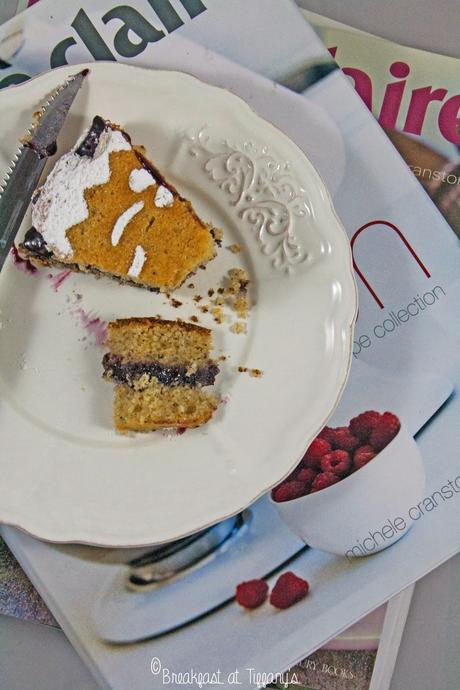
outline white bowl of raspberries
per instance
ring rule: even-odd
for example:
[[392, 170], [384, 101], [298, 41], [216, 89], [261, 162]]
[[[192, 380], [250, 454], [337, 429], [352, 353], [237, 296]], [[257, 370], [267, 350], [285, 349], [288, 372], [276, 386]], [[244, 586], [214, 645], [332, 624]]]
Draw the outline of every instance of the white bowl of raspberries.
[[425, 488], [425, 475], [423, 462], [416, 442], [397, 416], [391, 412], [380, 413], [370, 409], [354, 417], [346, 427], [325, 427], [312, 442], [295, 470], [271, 491], [271, 499], [285, 521], [295, 533], [311, 546], [332, 553], [350, 558], [370, 555], [390, 546], [402, 537], [414, 523], [408, 512], [423, 499]]

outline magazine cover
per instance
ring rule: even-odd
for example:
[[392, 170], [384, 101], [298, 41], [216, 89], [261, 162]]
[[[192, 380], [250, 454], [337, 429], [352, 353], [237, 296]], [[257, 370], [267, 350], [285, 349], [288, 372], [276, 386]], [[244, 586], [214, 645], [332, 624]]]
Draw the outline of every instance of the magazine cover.
[[[396, 655], [395, 630], [404, 625], [411, 592], [396, 596], [387, 611], [387, 605], [380, 607], [306, 659], [291, 670], [289, 677], [290, 684], [314, 690], [345, 690], [349, 687], [359, 690], [383, 690], [387, 687], [379, 676], [384, 671], [389, 679]], [[59, 629], [59, 625], [41, 597], [32, 585], [3, 540], [0, 544], [0, 613], [27, 621], [39, 622]], [[40, 646], [46, 645], [46, 640], [40, 632]]]
[[305, 10], [304, 14], [315, 28], [334, 58], [351, 81], [367, 107], [371, 110], [417, 178], [456, 233], [460, 236], [460, 187], [458, 109], [460, 101], [458, 75], [459, 59], [409, 48], [351, 28]]
[[[2, 527], [2, 534], [68, 636], [104, 686], [112, 688], [162, 686], [170, 673], [242, 674], [242, 686], [265, 684], [411, 583], [456, 553], [459, 548], [455, 418], [459, 408], [455, 390], [458, 380], [455, 284], [458, 280], [457, 239], [311, 30], [291, 3], [255, 2], [238, 12], [238, 3], [210, 2], [197, 14], [157, 41], [141, 39], [139, 15], [159, 25], [143, 4], [131, 3], [139, 24], [128, 23], [106, 3], [88, 6], [76, 3], [57, 8], [46, 0], [24, 14], [23, 45], [4, 69], [4, 85], [27, 81], [32, 74], [53, 65], [90, 60], [97, 32], [107, 60], [186, 70], [215, 85], [225, 86], [245, 99], [252, 108], [290, 136], [315, 164], [327, 185], [352, 246], [360, 298], [349, 381], [328, 426], [319, 432], [298, 467], [273, 492], [251, 505], [236, 523], [221, 525], [230, 535], [240, 534], [244, 548], [230, 548], [158, 587], [158, 562], [173, 554], [143, 553], [130, 556], [125, 552], [48, 544], [11, 527]], [[46, 286], [62, 313], [81, 285], [73, 274], [57, 285], [45, 274]], [[224, 186], [212, 193], [217, 197], [235, 189], [231, 166], [228, 162], [215, 175]], [[93, 338], [83, 346], [99, 367], [100, 353]], [[281, 20], [291, 40], [281, 43], [275, 40]], [[16, 363], [21, 371], [35, 371], [27, 358]], [[299, 307], [299, 318], [309, 318], [308, 302]], [[49, 41], [33, 42], [38, 26]], [[294, 341], [286, 337], [284, 345], [292, 357]], [[236, 586], [256, 580], [256, 584], [240, 589], [234, 601]], [[87, 338], [86, 323], [80, 320], [81, 338]], [[11, 331], [6, 310], [5, 341]], [[20, 275], [21, 280], [35, 281], [39, 277]], [[187, 441], [187, 433], [169, 443]]]

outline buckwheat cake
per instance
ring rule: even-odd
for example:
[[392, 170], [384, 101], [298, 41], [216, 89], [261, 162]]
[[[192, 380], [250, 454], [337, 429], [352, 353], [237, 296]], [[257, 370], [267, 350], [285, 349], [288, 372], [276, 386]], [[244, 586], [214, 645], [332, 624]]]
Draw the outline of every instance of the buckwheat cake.
[[73, 149], [58, 160], [42, 187], [37, 190], [32, 201], [32, 225], [19, 248], [20, 253], [34, 263], [68, 268], [73, 270], [107, 275], [120, 281], [159, 291], [168, 291], [179, 287], [187, 277], [216, 256], [216, 240], [219, 236], [218, 229], [213, 228], [198, 217], [190, 201], [182, 197], [145, 156], [141, 148], [132, 145], [130, 136], [117, 125], [96, 115], [90, 127]]
[[217, 407], [217, 400], [214, 394], [203, 389], [214, 384], [215, 378], [219, 371], [217, 364], [211, 359], [212, 335], [211, 330], [189, 323], [148, 317], [120, 319], [109, 323], [106, 344], [109, 351], [103, 357], [104, 377], [116, 384], [113, 417], [116, 430], [122, 433], [133, 431], [147, 432], [162, 428], [186, 428], [197, 427], [209, 421]]

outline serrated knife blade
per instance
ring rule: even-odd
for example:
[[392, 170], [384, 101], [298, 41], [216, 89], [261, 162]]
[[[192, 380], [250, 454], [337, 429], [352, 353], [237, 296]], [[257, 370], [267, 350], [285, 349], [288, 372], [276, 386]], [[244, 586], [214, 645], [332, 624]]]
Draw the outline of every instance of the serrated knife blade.
[[72, 104], [89, 70], [84, 70], [72, 76], [55, 90], [38, 114], [36, 121], [27, 132], [17, 153], [13, 159], [0, 186], [0, 272], [8, 255], [44, 168], [48, 158], [57, 151], [56, 141]]

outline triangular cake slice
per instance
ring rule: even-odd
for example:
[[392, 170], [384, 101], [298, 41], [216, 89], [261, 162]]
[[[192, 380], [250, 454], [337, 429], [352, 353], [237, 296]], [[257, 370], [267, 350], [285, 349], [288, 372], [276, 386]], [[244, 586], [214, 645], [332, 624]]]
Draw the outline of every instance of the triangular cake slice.
[[116, 383], [113, 418], [116, 430], [122, 433], [133, 431], [147, 432], [162, 428], [188, 428], [200, 426], [210, 419], [217, 407], [215, 394], [203, 390], [204, 386], [213, 386], [219, 368], [211, 358], [212, 334], [209, 329], [180, 321], [170, 321], [153, 318], [128, 318], [109, 322], [106, 343], [109, 352], [103, 357], [104, 377]]
[[34, 263], [63, 267], [74, 270], [107, 275], [120, 281], [166, 292], [180, 286], [188, 276], [213, 258], [216, 252], [213, 228], [199, 218], [189, 201], [181, 196], [145, 156], [140, 148], [132, 145], [129, 135], [117, 126], [96, 115], [89, 129], [72, 150], [57, 161], [42, 187], [37, 190], [32, 201], [32, 226], [18, 250]]

